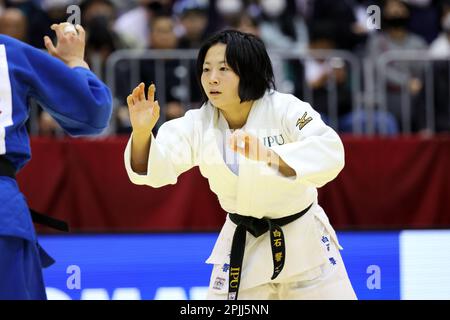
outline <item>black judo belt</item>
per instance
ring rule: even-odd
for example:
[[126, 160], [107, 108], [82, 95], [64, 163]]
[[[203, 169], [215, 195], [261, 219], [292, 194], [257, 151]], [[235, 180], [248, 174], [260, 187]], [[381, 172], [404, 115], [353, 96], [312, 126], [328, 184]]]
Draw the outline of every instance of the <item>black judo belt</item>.
[[[50, 217], [50, 216], [40, 213], [30, 208], [30, 212], [33, 222], [44, 225], [57, 230], [62, 231], [68, 232], [69, 230], [68, 224], [64, 221]], [[16, 180], [16, 170], [9, 160], [5, 157], [0, 155], [0, 176], [6, 176]]]
[[228, 300], [237, 300], [241, 277], [243, 259], [245, 250], [246, 236], [247, 231], [251, 233], [256, 238], [262, 235], [268, 231], [270, 232], [270, 237], [274, 270], [271, 280], [275, 279], [283, 269], [285, 260], [285, 243], [283, 231], [281, 227], [290, 223], [301, 217], [311, 208], [312, 204], [304, 210], [296, 214], [277, 219], [269, 219], [265, 218], [259, 219], [252, 217], [229, 213], [230, 220], [237, 225], [233, 238], [231, 250], [229, 273]]

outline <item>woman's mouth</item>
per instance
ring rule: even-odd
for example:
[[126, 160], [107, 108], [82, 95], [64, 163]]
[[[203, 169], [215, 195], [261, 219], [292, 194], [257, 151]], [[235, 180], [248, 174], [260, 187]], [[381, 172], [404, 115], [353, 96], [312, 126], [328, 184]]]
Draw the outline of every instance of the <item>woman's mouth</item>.
[[211, 96], [215, 97], [221, 94], [221, 92], [216, 90], [212, 90], [209, 92], [210, 96]]

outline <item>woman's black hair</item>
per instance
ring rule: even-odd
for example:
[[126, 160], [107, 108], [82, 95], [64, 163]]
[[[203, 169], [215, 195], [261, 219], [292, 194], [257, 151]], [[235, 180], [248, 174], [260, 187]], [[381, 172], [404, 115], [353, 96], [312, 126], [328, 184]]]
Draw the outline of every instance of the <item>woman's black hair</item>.
[[242, 32], [235, 30], [224, 30], [212, 36], [204, 42], [199, 51], [197, 61], [197, 76], [204, 103], [208, 100], [207, 96], [201, 84], [201, 76], [203, 72], [203, 66], [206, 55], [209, 49], [216, 44], [221, 43], [226, 45], [226, 49], [225, 56], [226, 62], [240, 78], [238, 92], [241, 102], [256, 100], [262, 97], [267, 89], [275, 89], [274, 76], [271, 61], [267, 53], [264, 43], [257, 37], [251, 34]]

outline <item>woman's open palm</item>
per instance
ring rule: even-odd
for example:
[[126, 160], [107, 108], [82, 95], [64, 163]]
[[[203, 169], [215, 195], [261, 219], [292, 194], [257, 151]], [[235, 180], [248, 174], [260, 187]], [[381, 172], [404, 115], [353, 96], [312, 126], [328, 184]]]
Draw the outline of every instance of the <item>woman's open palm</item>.
[[155, 91], [156, 89], [154, 84], [151, 84], [148, 89], [148, 94], [146, 99], [145, 94], [145, 83], [140, 83], [127, 98], [127, 102], [130, 116], [130, 119], [134, 134], [135, 133], [144, 133], [148, 134], [151, 132], [159, 118], [160, 114], [160, 107], [158, 101], [154, 101]]

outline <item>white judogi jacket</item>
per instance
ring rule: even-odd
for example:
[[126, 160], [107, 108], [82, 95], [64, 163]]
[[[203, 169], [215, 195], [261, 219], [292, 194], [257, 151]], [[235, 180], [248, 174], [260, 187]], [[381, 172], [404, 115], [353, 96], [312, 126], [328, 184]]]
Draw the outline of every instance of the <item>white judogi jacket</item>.
[[[222, 150], [224, 135], [229, 126], [218, 109], [208, 102], [199, 109], [187, 111], [183, 117], [166, 122], [160, 128], [156, 138], [152, 137], [147, 174], [140, 174], [132, 171], [130, 161], [131, 137], [126, 147], [124, 157], [126, 169], [131, 181], [136, 184], [157, 187], [176, 183], [178, 175], [198, 165], [202, 175], [208, 179], [211, 190], [216, 194], [224, 211], [260, 218], [279, 218], [300, 212], [313, 203], [308, 213], [295, 221], [283, 227], [286, 246], [285, 266], [280, 274], [274, 281], [280, 282], [288, 278], [314, 269], [328, 261], [320, 240], [315, 219], [319, 219], [339, 247], [335, 233], [322, 209], [317, 203], [317, 188], [334, 179], [344, 166], [344, 150], [343, 145], [337, 133], [322, 121], [319, 114], [308, 104], [291, 95], [272, 91], [254, 102], [243, 130], [260, 138], [266, 146], [272, 148], [296, 173], [296, 177], [285, 177], [264, 163], [253, 161], [239, 155], [239, 176], [235, 175], [225, 163]], [[240, 289], [245, 289], [270, 281], [273, 271], [270, 241], [268, 232], [256, 239], [248, 232], [247, 236]], [[227, 217], [211, 255], [206, 262], [214, 264], [229, 263], [232, 239], [236, 225]], [[223, 290], [229, 289], [224, 285]]]

